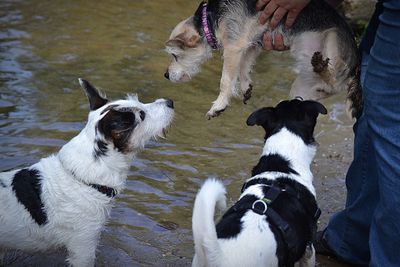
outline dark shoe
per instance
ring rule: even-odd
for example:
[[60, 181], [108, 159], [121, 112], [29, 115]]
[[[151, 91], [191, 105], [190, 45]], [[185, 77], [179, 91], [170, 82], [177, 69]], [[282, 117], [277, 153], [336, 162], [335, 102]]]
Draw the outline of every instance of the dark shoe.
[[316, 239], [314, 243], [314, 247], [317, 254], [319, 254], [332, 257], [337, 257], [337, 256], [334, 251], [330, 248], [327, 242], [324, 237], [324, 236], [326, 229], [323, 230], [316, 233]]
[[352, 263], [344, 259], [336, 254], [329, 246], [325, 238], [325, 233], [326, 229], [325, 229], [321, 231], [317, 231], [316, 236], [316, 238], [313, 244], [316, 254], [327, 256], [341, 263], [350, 264], [352, 265], [350, 266], [356, 266], [365, 267], [369, 265], [361, 265]]

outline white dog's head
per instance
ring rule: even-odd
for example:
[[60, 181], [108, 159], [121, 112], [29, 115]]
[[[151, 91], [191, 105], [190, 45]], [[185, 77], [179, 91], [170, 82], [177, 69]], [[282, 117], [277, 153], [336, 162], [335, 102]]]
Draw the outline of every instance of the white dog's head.
[[83, 131], [95, 142], [94, 155], [98, 157], [106, 154], [110, 151], [115, 151], [126, 154], [132, 153], [142, 148], [149, 139], [157, 137], [163, 137], [165, 130], [171, 123], [174, 115], [173, 105], [173, 101], [169, 99], [157, 99], [155, 102], [146, 104], [139, 102], [137, 96], [133, 95], [128, 95], [127, 99], [121, 100], [111, 101], [100, 95], [97, 89], [88, 82], [79, 78], [80, 85], [85, 91], [88, 97], [90, 106], [90, 111], [87, 124]]
[[207, 43], [206, 39], [199, 34], [194, 24], [193, 16], [192, 16], [177, 25], [172, 32], [169, 39], [166, 43], [166, 52], [170, 54], [172, 58], [172, 60], [167, 70], [163, 76], [173, 82], [184, 82], [189, 80], [200, 71], [200, 67], [202, 63], [212, 56], [212, 49]]

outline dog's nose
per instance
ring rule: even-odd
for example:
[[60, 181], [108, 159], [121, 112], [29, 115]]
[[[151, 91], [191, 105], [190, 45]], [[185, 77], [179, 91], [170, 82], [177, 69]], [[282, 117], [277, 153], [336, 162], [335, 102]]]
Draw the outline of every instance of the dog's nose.
[[164, 74], [164, 77], [169, 80], [169, 73], [167, 70]]
[[174, 104], [173, 100], [167, 98], [166, 101], [167, 108], [168, 107], [172, 109], [174, 109]]

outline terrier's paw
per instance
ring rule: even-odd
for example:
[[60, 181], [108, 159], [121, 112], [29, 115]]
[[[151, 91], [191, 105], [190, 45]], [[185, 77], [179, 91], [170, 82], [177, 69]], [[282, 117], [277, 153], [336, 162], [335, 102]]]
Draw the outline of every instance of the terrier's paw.
[[253, 88], [252, 84], [249, 84], [249, 86], [245, 93], [243, 95], [243, 103], [246, 104], [247, 104], [247, 101], [251, 98], [252, 94], [252, 88]]
[[207, 112], [206, 116], [209, 121], [211, 118], [218, 117], [221, 113], [225, 111], [226, 108], [222, 108], [224, 109], [215, 110], [211, 109]]
[[327, 69], [329, 62], [330, 59], [329, 58], [323, 59], [321, 52], [315, 52], [312, 57], [311, 62], [312, 67], [313, 65], [313, 71], [316, 73], [321, 73]]

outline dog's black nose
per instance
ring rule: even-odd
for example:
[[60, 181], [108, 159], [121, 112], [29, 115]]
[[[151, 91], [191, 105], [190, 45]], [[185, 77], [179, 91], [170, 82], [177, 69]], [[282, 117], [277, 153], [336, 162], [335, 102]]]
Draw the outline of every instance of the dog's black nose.
[[164, 74], [164, 77], [169, 80], [169, 73], [167, 70]]
[[166, 103], [167, 107], [172, 108], [170, 109], [174, 109], [174, 104], [173, 100], [169, 99], [166, 99]]

